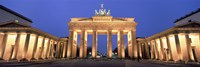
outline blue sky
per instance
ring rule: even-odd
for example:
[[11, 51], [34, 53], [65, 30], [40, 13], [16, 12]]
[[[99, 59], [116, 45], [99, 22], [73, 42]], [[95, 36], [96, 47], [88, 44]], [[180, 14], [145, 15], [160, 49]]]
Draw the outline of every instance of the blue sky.
[[[60, 37], [64, 37], [68, 36], [68, 27], [67, 22], [69, 22], [71, 17], [89, 17], [87, 18], [94, 16], [94, 10], [100, 8], [100, 4], [104, 4], [104, 7], [111, 10], [111, 15], [114, 17], [131, 17], [135, 18], [135, 21], [138, 22], [137, 31], [137, 36], [140, 37], [147, 37], [165, 30], [173, 26], [174, 26], [174, 21], [179, 18], [187, 14], [200, 8], [200, 0], [0, 0], [0, 4], [9, 8], [31, 19], [32, 19], [33, 23], [32, 26], [49, 33], [56, 36]], [[106, 46], [106, 35], [101, 35], [99, 39], [101, 40], [97, 43], [100, 44], [98, 49], [102, 49], [103, 52], [105, 52]], [[113, 43], [115, 43], [114, 41], [116, 40], [116, 36], [114, 36]], [[115, 46], [112, 47], [116, 47], [116, 44]]]

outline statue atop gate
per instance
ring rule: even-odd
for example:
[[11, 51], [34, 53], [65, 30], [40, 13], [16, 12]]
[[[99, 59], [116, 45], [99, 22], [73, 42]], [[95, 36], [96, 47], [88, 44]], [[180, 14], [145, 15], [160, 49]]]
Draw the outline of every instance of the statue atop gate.
[[108, 10], [104, 9], [104, 4], [101, 4], [101, 9], [100, 7], [99, 11], [95, 10], [95, 15], [98, 16], [109, 16], [110, 14], [110, 10]]

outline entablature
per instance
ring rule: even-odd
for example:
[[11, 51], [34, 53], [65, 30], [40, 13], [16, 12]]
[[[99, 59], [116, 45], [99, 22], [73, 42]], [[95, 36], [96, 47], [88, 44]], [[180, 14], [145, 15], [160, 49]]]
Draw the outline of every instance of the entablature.
[[75, 22], [73, 23], [69, 23], [70, 30], [135, 30], [135, 28], [137, 24], [137, 23], [132, 22], [128, 22], [124, 23], [123, 22], [119, 23], [121, 22], [115, 23], [116, 22], [108, 23], [107, 22], [95, 23], [88, 22], [82, 23]]

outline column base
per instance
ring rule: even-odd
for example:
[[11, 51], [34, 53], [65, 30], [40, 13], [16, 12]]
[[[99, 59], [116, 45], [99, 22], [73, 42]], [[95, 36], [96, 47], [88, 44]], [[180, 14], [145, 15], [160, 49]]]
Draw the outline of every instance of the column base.
[[10, 59], [13, 60], [18, 60], [16, 58], [12, 58], [14, 59]]
[[0, 58], [0, 60], [3, 60], [3, 58]]
[[22, 59], [18, 61], [23, 62], [27, 62], [29, 60], [25, 58]]
[[38, 59], [32, 58], [29, 60], [36, 60]]
[[98, 59], [95, 57], [91, 58], [94, 59]]
[[38, 60], [45, 60], [42, 58], [38, 58]]

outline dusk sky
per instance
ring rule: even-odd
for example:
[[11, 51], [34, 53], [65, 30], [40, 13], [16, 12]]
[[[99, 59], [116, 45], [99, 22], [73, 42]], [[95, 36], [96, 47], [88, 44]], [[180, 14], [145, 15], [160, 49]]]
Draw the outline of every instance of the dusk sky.
[[[68, 36], [68, 27], [67, 22], [69, 22], [71, 17], [72, 18], [78, 18], [76, 17], [84, 18], [82, 17], [88, 18], [93, 17], [95, 13], [94, 10], [100, 8], [100, 4], [104, 4], [104, 7], [111, 10], [111, 15], [114, 17], [131, 17], [136, 19], [134, 20], [138, 23], [137, 30], [137, 37], [147, 37], [165, 30], [173, 26], [174, 26], [174, 22], [175, 20], [200, 8], [200, 0], [0, 0], [0, 4], [21, 14], [31, 19], [33, 22], [32, 26], [46, 32], [59, 37], [64, 37]], [[99, 46], [98, 49], [101, 49], [104, 53], [106, 50], [106, 39], [105, 35], [100, 35], [99, 38], [99, 43], [98, 41]], [[114, 46], [112, 47], [116, 47], [116, 36], [113, 37], [113, 42]], [[89, 46], [93, 43], [89, 42]], [[91, 36], [88, 37], [91, 38]]]

